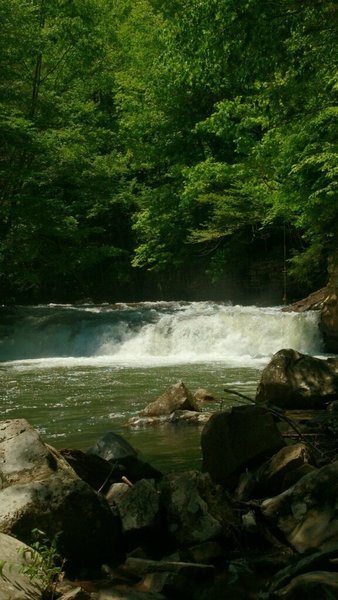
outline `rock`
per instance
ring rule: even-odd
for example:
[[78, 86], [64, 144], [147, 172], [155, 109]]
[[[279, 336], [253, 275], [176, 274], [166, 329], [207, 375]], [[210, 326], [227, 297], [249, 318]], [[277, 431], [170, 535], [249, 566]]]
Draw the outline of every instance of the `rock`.
[[210, 565], [182, 562], [178, 561], [164, 560], [157, 561], [132, 558], [128, 558], [124, 565], [124, 569], [131, 574], [142, 579], [138, 587], [143, 590], [154, 593], [161, 593], [167, 598], [183, 598], [189, 600], [196, 597], [195, 592], [199, 590], [202, 584], [209, 581], [214, 575], [214, 567]]
[[199, 403], [206, 403], [220, 401], [216, 397], [207, 390], [203, 388], [198, 388], [193, 394], [194, 399]]
[[214, 481], [228, 487], [233, 487], [236, 483], [238, 474], [244, 469], [256, 465], [258, 461], [270, 456], [284, 446], [284, 441], [270, 413], [262, 408], [251, 405], [247, 406], [243, 405], [234, 407], [229, 410], [213, 414], [203, 429], [201, 437], [201, 443], [203, 459], [203, 470], [209, 472]]
[[303, 312], [313, 310], [321, 310], [323, 306], [324, 302], [328, 295], [328, 290], [326, 286], [312, 293], [307, 297], [282, 308], [282, 312]]
[[170, 387], [158, 398], [147, 406], [144, 410], [140, 412], [140, 415], [144, 417], [151, 417], [164, 415], [168, 415], [177, 410], [200, 411], [198, 404], [182, 381], [180, 381]]
[[322, 334], [326, 352], [338, 353], [338, 255], [332, 257], [329, 266], [329, 282], [327, 286], [327, 293], [321, 307], [320, 324], [320, 329]]
[[211, 416], [212, 412], [200, 412], [188, 410], [175, 410], [174, 412], [167, 415], [163, 415], [158, 417], [154, 416], [146, 417], [135, 416], [128, 420], [128, 425], [132, 427], [157, 426], [160, 425], [162, 426], [174, 424], [204, 425], [208, 421]]
[[330, 550], [322, 552], [318, 551], [303, 556], [295, 562], [294, 560], [281, 570], [275, 573], [270, 585], [268, 593], [264, 597], [274, 598], [276, 596], [272, 593], [286, 588], [291, 581], [301, 575], [317, 571], [331, 571], [337, 563], [338, 550], [338, 546], [333, 546]]
[[92, 596], [80, 587], [76, 587], [62, 595], [59, 599], [60, 600], [91, 600]]
[[[286, 476], [290, 475], [304, 465], [309, 465], [313, 460], [312, 454], [306, 443], [300, 442], [283, 448], [260, 467], [256, 473], [256, 481], [253, 492], [253, 497], [258, 498], [277, 495], [282, 492], [284, 483]], [[313, 471], [313, 467], [309, 470]]]
[[70, 465], [81, 479], [85, 481], [95, 490], [106, 491], [112, 483], [120, 481], [124, 474], [118, 466], [114, 469], [112, 469], [112, 464], [106, 460], [94, 454], [88, 454], [76, 449], [61, 449], [60, 453]]
[[31, 549], [23, 543], [4, 533], [0, 533], [0, 564], [1, 568], [0, 575], [0, 600], [33, 600], [37, 600], [42, 598], [42, 594], [39, 590], [39, 583], [31, 579], [28, 575], [23, 573], [23, 568], [28, 566]]
[[165, 475], [160, 485], [161, 501], [165, 511], [170, 535], [174, 542], [180, 546], [189, 546], [212, 540], [220, 536], [228, 537], [230, 529], [236, 520], [227, 497], [223, 490], [212, 482], [208, 474], [195, 471], [189, 471], [177, 474], [173, 473]]
[[87, 450], [88, 455], [94, 455], [103, 459], [109, 462], [111, 466], [111, 474], [113, 478], [120, 479], [125, 475], [130, 481], [134, 482], [144, 478], [159, 479], [162, 477], [162, 473], [138, 456], [138, 452], [120, 435], [110, 431], [104, 434], [96, 443], [96, 444]]
[[270, 596], [271, 599], [296, 600], [302, 599], [303, 600], [327, 600], [331, 598], [333, 599], [338, 597], [338, 573], [326, 571], [319, 571], [302, 574], [296, 577], [285, 587]]
[[181, 560], [191, 562], [202, 564], [213, 564], [224, 558], [224, 550], [220, 543], [215, 541], [209, 541], [203, 543], [185, 548], [180, 552]]
[[304, 409], [323, 408], [330, 402], [338, 398], [338, 359], [330, 359], [324, 360], [305, 355], [291, 349], [283, 349], [276, 353], [262, 372], [256, 395], [256, 401], [285, 409]]
[[200, 412], [184, 410], [177, 410], [168, 416], [168, 423], [184, 423], [196, 425], [205, 425], [208, 421], [212, 413], [208, 412]]
[[156, 489], [152, 481], [143, 479], [137, 482], [131, 487], [123, 483], [112, 485], [107, 495], [107, 499], [113, 510], [116, 510], [121, 520], [123, 533], [127, 539], [127, 544], [131, 544], [135, 547], [150, 544], [156, 540], [158, 545], [161, 546], [164, 540], [159, 498], [159, 494]]
[[114, 432], [111, 431], [107, 432], [98, 439], [94, 445], [87, 450], [87, 454], [98, 456], [109, 462], [118, 461], [121, 459], [132, 457], [136, 457], [138, 453], [122, 436]]
[[90, 565], [94, 567], [104, 561], [120, 560], [120, 524], [118, 519], [112, 515], [107, 501], [77, 476], [73, 470], [57, 451], [43, 443], [37, 432], [23, 419], [0, 422], [0, 474], [2, 482], [0, 493], [0, 531], [12, 534], [28, 544], [32, 542], [32, 531], [37, 528], [43, 531], [51, 541], [58, 535], [58, 548], [62, 556], [67, 559], [67, 565], [69, 569]]
[[338, 544], [338, 520], [336, 511], [338, 488], [338, 460], [317, 470], [306, 475], [292, 487], [276, 497], [263, 501], [261, 508], [263, 516], [283, 533], [289, 543], [300, 553], [317, 550], [325, 551]]

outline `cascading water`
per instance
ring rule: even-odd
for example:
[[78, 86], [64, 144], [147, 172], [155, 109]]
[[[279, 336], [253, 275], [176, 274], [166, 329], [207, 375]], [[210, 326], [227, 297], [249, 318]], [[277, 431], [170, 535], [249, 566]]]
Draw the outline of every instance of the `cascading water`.
[[75, 307], [61, 306], [42, 306], [18, 309], [17, 314], [1, 321], [0, 361], [12, 361], [54, 359], [54, 364], [61, 358], [77, 358], [77, 363], [104, 364], [136, 365], [153, 366], [157, 364], [166, 364], [221, 361], [230, 365], [253, 365], [264, 361], [281, 348], [293, 348], [302, 352], [313, 354], [321, 353], [321, 341], [317, 323], [317, 313], [288, 313], [276, 308], [265, 308], [233, 306], [208, 302], [197, 303], [144, 303], [136, 305], [92, 306]]
[[181, 303], [149, 303], [133, 305], [69, 306], [54, 305], [17, 308], [12, 311], [0, 310], [0, 361], [2, 418], [25, 418], [42, 433], [45, 440], [57, 447], [88, 448], [104, 431], [113, 430], [121, 434], [159, 468], [164, 470], [196, 467], [200, 461], [199, 429], [191, 426], [130, 429], [127, 425], [128, 420], [161, 394], [168, 386], [182, 379], [191, 391], [200, 387], [206, 388], [220, 400], [205, 410], [215, 410], [237, 403], [236, 396], [223, 394], [226, 386], [253, 398], [261, 370], [266, 365], [272, 354], [282, 348], [293, 348], [308, 354], [321, 354], [321, 344], [317, 313], [284, 313], [280, 309], [236, 306], [209, 302]]

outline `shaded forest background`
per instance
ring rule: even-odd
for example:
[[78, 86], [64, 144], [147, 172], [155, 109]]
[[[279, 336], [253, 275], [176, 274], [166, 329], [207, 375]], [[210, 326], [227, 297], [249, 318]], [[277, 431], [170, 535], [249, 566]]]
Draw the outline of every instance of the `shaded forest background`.
[[151, 299], [229, 299], [242, 302], [275, 303], [298, 298], [326, 283], [328, 261], [335, 260], [338, 239], [337, 162], [337, 62], [338, 4], [327, 0], [162, 0], [0, 0], [0, 183], [0, 290], [2, 303], [82, 300], [107, 301]]

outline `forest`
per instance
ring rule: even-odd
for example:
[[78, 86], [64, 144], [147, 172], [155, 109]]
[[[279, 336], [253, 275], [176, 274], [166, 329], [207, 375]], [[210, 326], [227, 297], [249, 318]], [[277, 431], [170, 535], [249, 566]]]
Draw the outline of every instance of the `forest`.
[[337, 174], [338, 4], [329, 0], [119, 0], [0, 0], [1, 35], [0, 40], [0, 285], [1, 303], [72, 302], [89, 298], [95, 301], [219, 297], [241, 300], [263, 282], [277, 287], [275, 302], [300, 297], [326, 283], [328, 263], [336, 260], [338, 236]]

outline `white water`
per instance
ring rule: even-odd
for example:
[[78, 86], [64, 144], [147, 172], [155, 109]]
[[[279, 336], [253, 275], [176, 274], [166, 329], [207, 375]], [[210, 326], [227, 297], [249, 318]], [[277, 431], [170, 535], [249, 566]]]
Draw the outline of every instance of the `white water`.
[[280, 308], [265, 308], [234, 306], [209, 302], [173, 303], [143, 303], [135, 305], [67, 306], [54, 305], [23, 308], [1, 320], [0, 360], [5, 364], [9, 362], [18, 368], [88, 365], [99, 366], [163, 366], [179, 364], [221, 362], [226, 366], [258, 367], [268, 361], [273, 353], [282, 348], [291, 348], [309, 354], [318, 355], [323, 350], [318, 325], [318, 314], [314, 312], [298, 313], [282, 312]]
[[165, 425], [154, 428], [129, 428], [127, 422], [172, 384], [182, 379], [191, 391], [203, 386], [219, 400], [204, 410], [213, 410], [233, 405], [239, 400], [223, 388], [229, 388], [254, 398], [261, 369], [267, 364], [274, 352], [289, 347], [308, 354], [318, 355], [322, 352], [317, 313], [284, 313], [278, 308], [243, 307], [207, 302], [191, 303], [144, 303], [135, 305], [69, 306], [48, 306], [20, 307], [12, 311], [0, 310], [0, 362], [1, 384], [0, 396], [3, 418], [25, 418], [41, 432], [47, 442], [55, 446], [86, 449], [104, 433], [111, 430], [121, 434], [157, 467], [164, 470], [190, 468], [200, 465], [200, 429], [194, 427]]

